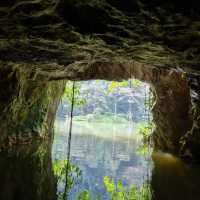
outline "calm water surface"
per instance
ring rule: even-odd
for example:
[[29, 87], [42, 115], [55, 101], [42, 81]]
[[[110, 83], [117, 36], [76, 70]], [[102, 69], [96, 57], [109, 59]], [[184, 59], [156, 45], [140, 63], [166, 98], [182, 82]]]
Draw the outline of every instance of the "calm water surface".
[[[123, 181], [124, 185], [132, 185], [141, 186], [149, 177], [151, 169], [150, 162], [150, 156], [141, 156], [138, 152], [139, 145], [141, 144], [141, 137], [133, 131], [137, 128], [132, 124], [124, 124], [80, 122], [75, 121], [73, 124], [71, 147], [71, 162], [79, 167], [83, 174], [83, 178], [82, 182], [72, 189], [70, 193], [70, 198], [74, 199], [78, 192], [86, 189], [92, 192], [94, 198], [96, 196], [100, 193], [106, 200], [105, 190], [103, 183], [103, 177], [108, 176], [116, 181], [121, 180]], [[67, 158], [68, 122], [57, 120], [55, 127], [55, 139], [53, 147], [53, 159], [62, 160]]]
[[[139, 187], [140, 186], [147, 181], [149, 181], [153, 195], [152, 200], [200, 200], [200, 191], [199, 187], [200, 183], [200, 165], [189, 165], [169, 153], [155, 152], [151, 155], [143, 156], [138, 153], [138, 148], [141, 143], [141, 137], [135, 133], [135, 126], [130, 124], [111, 124], [74, 122], [73, 127], [73, 133], [71, 147], [71, 161], [75, 164], [82, 170], [83, 176], [82, 182], [74, 187], [70, 192], [69, 199], [76, 199], [77, 193], [85, 189], [91, 191], [94, 199], [100, 193], [104, 200], [109, 199], [106, 195], [102, 180], [104, 176], [108, 176], [114, 179], [115, 181], [122, 180], [124, 184], [129, 186], [133, 184]], [[55, 132], [56, 135], [53, 147], [53, 160], [58, 159], [66, 159], [67, 149], [67, 143], [68, 125], [63, 121], [56, 121]], [[63, 189], [58, 187], [58, 191]]]

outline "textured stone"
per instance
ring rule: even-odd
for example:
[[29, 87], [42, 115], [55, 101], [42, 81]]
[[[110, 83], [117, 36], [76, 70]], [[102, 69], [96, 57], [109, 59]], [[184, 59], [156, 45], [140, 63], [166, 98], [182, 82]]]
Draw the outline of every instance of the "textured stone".
[[122, 2], [110, 0], [47, 0], [30, 0], [22, 1], [18, 0], [8, 1], [3, 0], [0, 4], [0, 60], [10, 62], [32, 64], [41, 68], [47, 64], [55, 63], [66, 68], [69, 64], [79, 61], [88, 63], [93, 62], [114, 61], [112, 60], [122, 61], [133, 60], [139, 62], [161, 67], [171, 67], [198, 70], [199, 63], [200, 59], [199, 54], [200, 48], [200, 20], [198, 4], [194, 1], [190, 1], [185, 4], [178, 0], [165, 2], [161, 0], [156, 0], [152, 2], [147, 1], [127, 0]]
[[1, 90], [0, 90], [2, 98], [0, 98], [1, 112], [0, 118], [1, 124], [0, 122], [1, 135], [0, 140], [3, 141], [8, 140], [7, 143], [25, 142], [30, 139], [40, 137], [51, 136], [51, 133], [56, 111], [62, 94], [64, 90], [65, 85], [65, 81], [60, 81], [48, 83], [36, 81], [34, 79], [37, 75], [32, 71], [22, 67], [18, 68], [16, 66], [8, 65], [10, 66], [5, 66], [6, 70], [1, 79]]

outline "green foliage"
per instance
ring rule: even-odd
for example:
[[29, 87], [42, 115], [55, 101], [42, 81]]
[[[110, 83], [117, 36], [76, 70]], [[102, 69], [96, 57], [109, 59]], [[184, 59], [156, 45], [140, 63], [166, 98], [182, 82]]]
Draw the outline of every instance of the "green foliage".
[[112, 93], [113, 92], [119, 87], [127, 87], [128, 86], [128, 82], [122, 81], [124, 82], [119, 82], [113, 81], [109, 84], [108, 89], [108, 93]]
[[144, 156], [149, 155], [149, 153], [150, 149], [149, 149], [148, 145], [143, 143], [144, 144], [142, 144], [137, 148], [136, 153], [139, 155]]
[[104, 183], [105, 188], [108, 193], [111, 200], [150, 200], [152, 199], [152, 195], [150, 186], [148, 184], [144, 184], [143, 186], [138, 189], [133, 185], [129, 187], [123, 185], [122, 181], [119, 181], [115, 184], [114, 180], [111, 179], [107, 176], [105, 176], [103, 181]]
[[86, 190], [83, 191], [78, 194], [77, 200], [92, 200], [92, 198], [90, 192]]
[[[83, 190], [85, 191], [81, 191], [78, 195], [76, 199], [77, 200], [94, 200], [94, 198], [92, 196], [90, 191], [88, 190]], [[101, 194], [98, 194], [96, 198], [95, 196], [95, 200], [104, 200], [101, 198]]]
[[137, 79], [131, 79], [131, 86], [135, 88], [139, 87], [141, 85], [141, 81]]
[[137, 153], [140, 155], [145, 156], [145, 155], [149, 155], [150, 151], [149, 145], [150, 141], [150, 139], [152, 132], [154, 128], [154, 123], [152, 122], [150, 123], [140, 123], [138, 126], [138, 134], [140, 134], [142, 136], [143, 142], [137, 149]]
[[135, 79], [131, 79], [129, 80], [124, 81], [120, 82], [112, 81], [111, 82], [108, 87], [108, 93], [111, 93], [118, 89], [120, 87], [127, 87], [129, 86], [135, 88], [139, 87], [141, 83], [139, 80]]
[[154, 127], [154, 124], [152, 123], [139, 123], [137, 127], [138, 131], [139, 134], [143, 136], [144, 140], [148, 138], [150, 135]]
[[111, 195], [113, 193], [115, 189], [115, 185], [113, 180], [112, 180], [107, 176], [105, 176], [103, 180], [105, 188], [106, 188], [107, 192], [109, 192]]
[[[82, 98], [80, 98], [81, 86], [81, 82], [76, 82], [74, 92], [74, 106], [79, 107], [80, 107], [86, 104], [86, 99]], [[66, 101], [70, 104], [71, 104], [72, 100], [72, 96], [73, 92], [72, 87], [73, 89], [73, 83], [72, 81], [68, 81], [65, 88], [63, 99]]]
[[[104, 176], [103, 183], [110, 200], [151, 200], [152, 198], [152, 193], [150, 185], [146, 183], [144, 184], [139, 188], [138, 189], [135, 185], [127, 186], [123, 185], [122, 181], [120, 179], [116, 184], [112, 178], [111, 180], [108, 176]], [[92, 197], [90, 191], [86, 190], [80, 192], [77, 198], [77, 200], [94, 200]], [[103, 200], [101, 196], [99, 195], [95, 200]]]
[[[81, 116], [91, 114], [106, 114], [99, 117], [102, 119], [106, 117], [107, 113], [111, 113], [115, 115], [115, 121], [119, 122], [122, 120], [123, 122], [127, 120], [128, 121], [134, 120], [136, 121], [140, 120], [144, 120], [144, 114], [147, 109], [144, 108], [145, 94], [144, 90], [147, 88], [146, 85], [135, 79], [129, 79], [131, 80], [121, 82], [97, 80], [93, 81], [75, 82], [75, 103], [74, 116]], [[71, 99], [73, 83], [68, 81], [66, 86], [65, 91], [63, 98], [63, 103], [59, 110], [59, 114], [63, 115], [70, 112]], [[95, 122], [99, 116], [95, 117]], [[118, 115], [124, 115], [122, 118]], [[109, 119], [108, 119], [108, 121], [114, 121]], [[80, 121], [84, 121], [81, 118]]]
[[[82, 177], [82, 173], [80, 169], [75, 165], [74, 165], [71, 163], [68, 164], [68, 174], [67, 179], [66, 181], [66, 176], [67, 160], [56, 160], [53, 164], [53, 168], [54, 174], [57, 180], [58, 184], [65, 184], [67, 181], [67, 187], [68, 185], [67, 191], [69, 191], [74, 185], [79, 183], [81, 181]], [[62, 193], [59, 193], [58, 196], [58, 198], [61, 198], [63, 196]]]

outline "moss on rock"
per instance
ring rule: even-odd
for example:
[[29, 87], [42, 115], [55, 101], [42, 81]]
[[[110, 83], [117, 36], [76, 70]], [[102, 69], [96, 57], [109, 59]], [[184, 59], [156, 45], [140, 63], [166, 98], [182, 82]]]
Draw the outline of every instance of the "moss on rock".
[[[92, 59], [97, 61], [110, 60], [114, 59], [119, 61], [124, 60], [132, 60], [161, 67], [168, 67], [198, 70], [198, 66], [200, 61], [199, 53], [200, 49], [200, 42], [199, 25], [200, 19], [199, 10], [197, 4], [190, 2], [180, 5], [178, 0], [168, 2], [167, 4], [163, 1], [127, 0], [120, 4], [120, 1], [104, 0], [61, 0], [57, 1], [51, 0], [29, 0], [25, 1], [8, 1], [0, 4], [0, 60], [28, 64], [33, 63], [39, 67], [52, 62], [62, 65], [66, 68], [68, 65], [77, 61], [83, 61], [88, 62]], [[112, 52], [112, 57], [108, 52]], [[86, 52], [86, 46], [89, 51]]]
[[35, 80], [37, 75], [37, 74], [30, 70], [10, 64], [10, 65], [6, 67], [7, 71], [9, 68], [10, 72], [4, 79], [9, 80], [9, 76], [12, 78], [13, 86], [11, 91], [6, 89], [6, 87], [1, 90], [4, 92], [3, 96], [8, 96], [10, 101], [1, 102], [1, 106], [4, 105], [3, 110], [1, 116], [1, 122], [0, 126], [1, 130], [1, 142], [6, 140], [14, 142], [20, 142], [21, 137], [24, 140], [34, 137], [46, 137], [52, 136], [52, 124], [54, 120], [55, 113], [65, 86], [65, 81], [60, 81], [48, 83], [46, 82], [39, 82]]

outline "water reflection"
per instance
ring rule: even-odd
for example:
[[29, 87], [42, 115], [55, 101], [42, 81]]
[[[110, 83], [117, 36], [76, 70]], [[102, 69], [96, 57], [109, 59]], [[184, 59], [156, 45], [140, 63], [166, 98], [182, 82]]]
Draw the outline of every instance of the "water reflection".
[[[102, 130], [99, 132], [100, 128], [96, 125], [83, 128], [83, 124], [76, 124], [74, 128], [75, 134], [73, 135], [72, 146], [72, 162], [78, 166], [82, 171], [82, 180], [69, 192], [69, 199], [76, 200], [77, 193], [87, 188], [92, 193], [93, 197], [100, 193], [103, 200], [105, 200], [108, 196], [103, 185], [103, 177], [108, 176], [115, 179], [116, 181], [121, 180], [128, 186], [135, 185], [140, 186], [149, 178], [145, 175], [149, 174], [150, 182], [153, 195], [152, 200], [200, 200], [200, 192], [199, 188], [200, 182], [200, 174], [199, 165], [190, 165], [171, 155], [166, 153], [157, 152], [152, 154], [153, 166], [149, 164], [148, 160], [150, 157], [143, 157], [137, 154], [137, 146], [141, 139], [128, 133], [133, 128], [119, 124], [115, 126], [115, 131], [112, 132], [113, 128], [108, 126], [104, 130], [104, 134], [99, 135]], [[0, 200], [58, 200], [57, 191], [62, 191], [63, 187], [59, 188], [58, 180], [53, 172], [51, 153], [51, 144], [45, 143], [39, 144], [29, 145], [17, 147], [0, 153]], [[53, 153], [53, 163], [55, 163], [55, 159], [62, 160], [66, 158], [66, 127], [62, 122], [58, 122], [57, 130], [57, 136], [54, 144]], [[144, 200], [149, 200], [152, 198], [147, 198]]]
[[[104, 187], [103, 181], [103, 177], [106, 176], [113, 178], [117, 181], [122, 180], [124, 184], [129, 186], [133, 185], [140, 186], [150, 179], [151, 189], [153, 194], [151, 198], [144, 199], [147, 200], [196, 200], [200, 200], [200, 192], [199, 188], [200, 180], [200, 174], [199, 165], [196, 166], [187, 164], [170, 154], [158, 152], [154, 152], [152, 156], [153, 164], [149, 164], [151, 159], [150, 156], [144, 157], [137, 154], [137, 148], [142, 139], [132, 134], [134, 127], [120, 124], [114, 126], [105, 125], [103, 129], [100, 124], [85, 124], [75, 123], [73, 129], [73, 133], [71, 155], [72, 162], [78, 166], [83, 171], [83, 179], [82, 183], [75, 186], [70, 192], [69, 199], [76, 199], [77, 193], [86, 189], [90, 191], [94, 199], [100, 192], [102, 199], [109, 199]], [[67, 126], [63, 122], [57, 121], [57, 136], [55, 140], [53, 151], [53, 159], [66, 159], [67, 144], [66, 139]]]
[[1, 152], [0, 155], [0, 199], [3, 200], [56, 200], [56, 184], [52, 170], [50, 144], [37, 144], [31, 145], [23, 146], [10, 150], [6, 152]]
[[[108, 176], [115, 179], [117, 181], [122, 180], [125, 185], [133, 185], [140, 186], [147, 180], [147, 174], [150, 169], [148, 162], [150, 158], [141, 156], [137, 152], [138, 147], [141, 142], [141, 137], [133, 134], [135, 128], [133, 124], [129, 124], [89, 123], [74, 122], [73, 129], [73, 133], [71, 147], [71, 159], [72, 163], [77, 165], [82, 171], [83, 175], [83, 182], [72, 189], [70, 195], [70, 199], [75, 199], [78, 192], [86, 189], [90, 191], [94, 198], [100, 193], [104, 200], [107, 198], [103, 182], [103, 177]], [[68, 131], [67, 123], [63, 123], [62, 121], [57, 121], [56, 126], [56, 137], [54, 143], [53, 154], [53, 158], [62, 160], [66, 159], [67, 151], [67, 129]]]

